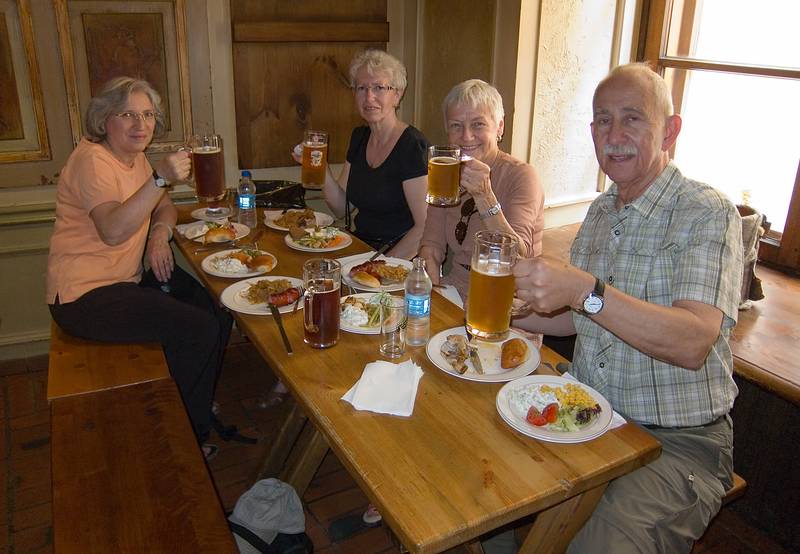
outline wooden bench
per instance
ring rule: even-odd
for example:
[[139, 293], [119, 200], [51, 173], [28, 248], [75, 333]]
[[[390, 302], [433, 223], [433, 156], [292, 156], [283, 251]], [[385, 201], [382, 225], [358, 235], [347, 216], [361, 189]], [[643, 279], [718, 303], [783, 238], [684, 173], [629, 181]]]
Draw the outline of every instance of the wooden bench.
[[725, 494], [722, 498], [722, 506], [724, 506], [743, 495], [747, 487], [747, 483], [742, 477], [735, 473], [733, 474], [733, 484], [731, 488], [727, 490]]
[[53, 510], [54, 551], [58, 553], [119, 552], [186, 552], [233, 553], [237, 550], [221, 506], [195, 439], [174, 381], [164, 379], [82, 395], [59, 398], [51, 403]]
[[48, 401], [58, 398], [101, 391], [170, 377], [163, 351], [159, 344], [116, 344], [96, 342], [73, 337], [65, 333], [56, 323], [52, 321], [47, 393]]
[[51, 411], [51, 451], [53, 494], [53, 540], [55, 552], [225, 552], [236, 553], [237, 549], [175, 383], [171, 378], [161, 346], [157, 344], [107, 344], [70, 337], [53, 322], [48, 373], [48, 399]]

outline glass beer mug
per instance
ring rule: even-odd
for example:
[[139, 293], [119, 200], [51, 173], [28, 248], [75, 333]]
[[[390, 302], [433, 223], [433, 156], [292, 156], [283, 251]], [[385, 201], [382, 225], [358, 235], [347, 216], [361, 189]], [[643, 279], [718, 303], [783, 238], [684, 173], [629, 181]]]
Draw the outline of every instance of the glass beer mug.
[[515, 282], [512, 270], [518, 255], [518, 238], [507, 232], [483, 230], [476, 233], [470, 271], [466, 318], [467, 331], [483, 340], [495, 341], [503, 340], [508, 337], [515, 289]]
[[340, 299], [341, 265], [338, 261], [332, 259], [314, 258], [306, 261], [303, 265], [304, 309], [304, 342], [315, 348], [326, 348], [334, 345], [338, 342], [340, 325]]
[[194, 135], [189, 139], [188, 148], [191, 154], [192, 171], [197, 197], [200, 202], [210, 203], [217, 202], [223, 199], [226, 193], [224, 173], [224, 164], [222, 140], [219, 135], [214, 134], [210, 135]]

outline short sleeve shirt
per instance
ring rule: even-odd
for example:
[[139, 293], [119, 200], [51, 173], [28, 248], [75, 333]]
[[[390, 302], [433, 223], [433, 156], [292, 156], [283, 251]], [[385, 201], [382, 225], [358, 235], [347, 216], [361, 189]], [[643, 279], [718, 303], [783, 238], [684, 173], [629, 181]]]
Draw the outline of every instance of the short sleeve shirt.
[[741, 221], [735, 206], [722, 194], [710, 186], [685, 178], [671, 162], [639, 198], [617, 210], [617, 184], [593, 202], [572, 246], [571, 259], [574, 265], [591, 273], [624, 293], [647, 302], [667, 306], [678, 300], [691, 300], [718, 307], [724, 315], [720, 334], [701, 368], [696, 370], [678, 367], [651, 357], [630, 346], [585, 316], [577, 313], [573, 316], [577, 334], [573, 370], [577, 378], [601, 392], [617, 410], [638, 422], [668, 427], [685, 427], [705, 424], [728, 412], [738, 391], [732, 377], [733, 362], [729, 342], [730, 333], [736, 322], [742, 275]]
[[396, 238], [410, 230], [414, 225], [414, 219], [405, 197], [403, 181], [427, 175], [427, 152], [428, 142], [419, 130], [411, 126], [404, 130], [393, 149], [381, 165], [374, 168], [369, 166], [366, 156], [366, 150], [371, 131], [367, 125], [353, 129], [346, 160], [351, 164], [347, 188], [347, 199], [359, 210], [354, 221], [357, 236], [372, 243], [385, 243]]
[[145, 219], [140, 228], [121, 244], [112, 246], [103, 242], [89, 213], [98, 205], [109, 202], [124, 202], [150, 180], [153, 169], [143, 154], [138, 154], [131, 168], [120, 161], [101, 145], [82, 138], [61, 172], [57, 188], [56, 219], [51, 240], [48, 260], [46, 297], [49, 304], [54, 303], [57, 294], [61, 303], [72, 302], [90, 290], [119, 282], [139, 282], [142, 271], [142, 258], [147, 238], [149, 219]]

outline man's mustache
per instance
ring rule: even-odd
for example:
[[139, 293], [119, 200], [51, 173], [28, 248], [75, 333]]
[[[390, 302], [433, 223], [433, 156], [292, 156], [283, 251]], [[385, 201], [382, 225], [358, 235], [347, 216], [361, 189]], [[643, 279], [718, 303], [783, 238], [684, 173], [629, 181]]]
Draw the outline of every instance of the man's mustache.
[[638, 155], [638, 150], [635, 146], [629, 145], [615, 145], [605, 144], [603, 151], [604, 155]]

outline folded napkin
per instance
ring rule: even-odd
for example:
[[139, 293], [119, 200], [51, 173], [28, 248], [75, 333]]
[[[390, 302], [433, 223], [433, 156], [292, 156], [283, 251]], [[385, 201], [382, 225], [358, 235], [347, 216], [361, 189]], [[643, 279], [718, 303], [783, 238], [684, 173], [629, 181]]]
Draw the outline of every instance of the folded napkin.
[[432, 289], [437, 292], [443, 296], [448, 300], [453, 303], [460, 308], [464, 309], [464, 304], [458, 291], [455, 286], [451, 285], [445, 285], [441, 286], [437, 286]]
[[348, 264], [352, 262], [359, 261], [365, 261], [375, 254], [375, 250], [369, 252], [358, 254], [337, 258], [337, 261], [339, 261], [343, 267]]
[[420, 367], [411, 360], [407, 360], [398, 364], [382, 361], [372, 362], [366, 365], [361, 377], [354, 385], [342, 398], [353, 405], [358, 410], [364, 410], [408, 417], [413, 413], [419, 380], [424, 374]]
[[[627, 423], [627, 420], [617, 412], [613, 411], [612, 421], [611, 422], [609, 428], [612, 429], [619, 427]], [[576, 378], [568, 373], [569, 372], [564, 372], [561, 376], [567, 379], [572, 381], [579, 382]]]

